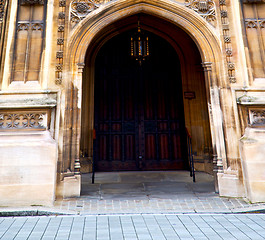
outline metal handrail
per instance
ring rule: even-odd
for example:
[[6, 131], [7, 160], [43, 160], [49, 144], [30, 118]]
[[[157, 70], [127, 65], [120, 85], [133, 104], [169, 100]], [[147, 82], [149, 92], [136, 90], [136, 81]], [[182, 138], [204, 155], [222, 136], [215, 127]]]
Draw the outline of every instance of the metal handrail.
[[195, 176], [194, 162], [192, 148], [192, 139], [191, 135], [186, 127], [187, 140], [188, 154], [190, 169], [190, 177], [193, 177], [193, 182], [195, 182], [196, 181]]

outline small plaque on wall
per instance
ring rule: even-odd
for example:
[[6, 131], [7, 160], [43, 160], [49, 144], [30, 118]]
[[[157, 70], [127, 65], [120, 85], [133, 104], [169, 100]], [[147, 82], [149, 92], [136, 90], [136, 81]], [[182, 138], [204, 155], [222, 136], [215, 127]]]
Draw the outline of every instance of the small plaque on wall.
[[196, 96], [195, 92], [191, 91], [187, 92], [184, 92], [184, 98], [187, 99], [195, 99], [196, 97]]

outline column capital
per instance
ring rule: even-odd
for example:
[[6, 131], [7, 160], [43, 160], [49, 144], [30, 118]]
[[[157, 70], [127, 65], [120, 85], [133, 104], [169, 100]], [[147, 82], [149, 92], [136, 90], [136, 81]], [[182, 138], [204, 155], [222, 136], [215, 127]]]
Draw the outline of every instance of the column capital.
[[202, 62], [201, 65], [202, 63], [202, 67], [203, 67], [205, 72], [212, 71], [212, 62]]
[[85, 66], [85, 63], [77, 63], [78, 69], [78, 73], [82, 73]]

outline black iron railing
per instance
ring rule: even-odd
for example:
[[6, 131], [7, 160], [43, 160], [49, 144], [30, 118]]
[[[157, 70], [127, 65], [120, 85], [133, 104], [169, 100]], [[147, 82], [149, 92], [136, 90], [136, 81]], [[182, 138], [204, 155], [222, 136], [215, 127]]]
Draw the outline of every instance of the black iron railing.
[[194, 162], [192, 148], [192, 139], [191, 135], [186, 127], [187, 141], [188, 155], [190, 170], [190, 176], [193, 177], [193, 182], [195, 182], [196, 181], [195, 176]]

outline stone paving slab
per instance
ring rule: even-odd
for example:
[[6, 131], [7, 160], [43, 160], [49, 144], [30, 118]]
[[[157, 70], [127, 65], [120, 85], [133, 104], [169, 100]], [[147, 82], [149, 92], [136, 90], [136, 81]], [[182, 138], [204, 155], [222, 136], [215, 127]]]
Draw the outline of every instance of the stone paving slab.
[[40, 239], [45, 240], [59, 239], [64, 240], [70, 239], [77, 240], [87, 239], [88, 240], [166, 240], [189, 239], [230, 239], [256, 239], [265, 239], [265, 214], [136, 214], [132, 215], [98, 215], [74, 216], [16, 217], [0, 218], [0, 240], [11, 240], [9, 239], [19, 240], [31, 239], [36, 240]]
[[72, 200], [65, 200], [61, 202], [56, 202], [55, 209], [63, 211], [61, 212], [67, 211], [80, 214], [95, 214], [126, 213], [124, 214], [133, 213], [131, 214], [138, 213], [231, 213], [242, 212], [259, 211], [264, 210], [264, 204], [250, 204], [246, 203], [243, 199], [238, 199], [218, 198], [220, 197], [214, 198], [208, 197], [207, 200], [197, 198], [189, 199], [187, 195], [186, 198], [180, 199], [157, 199], [145, 200], [141, 199], [133, 200], [120, 200], [116, 199], [96, 200], [85, 199], [83, 198]]
[[196, 172], [196, 177], [197, 181], [193, 183], [188, 171], [172, 171], [170, 172], [132, 172], [110, 173], [96, 173], [96, 184], [91, 184], [91, 174], [86, 174], [82, 175], [82, 194], [80, 198], [74, 198], [61, 200], [57, 200], [53, 207], [36, 206], [32, 206], [21, 208], [0, 207], [0, 216], [43, 215], [60, 215], [64, 214], [68, 215], [105, 214], [145, 214], [162, 213], [166, 214], [189, 213], [230, 213], [251, 212], [255, 211], [265, 213], [265, 203], [250, 204], [246, 199], [240, 198], [230, 198], [220, 197], [214, 191], [213, 176], [205, 173]]
[[257, 204], [251, 204], [246, 199], [238, 198], [230, 198], [220, 197], [214, 191], [214, 187], [213, 176], [206, 173], [196, 172], [196, 182], [192, 183], [192, 179], [187, 171], [171, 171], [169, 172], [130, 172], [108, 173], [96, 173], [95, 184], [91, 184], [91, 174], [82, 175], [82, 191], [83, 195], [79, 198], [74, 199], [56, 200], [54, 208], [58, 211], [69, 211], [76, 214], [117, 214], [122, 213], [126, 214], [145, 213], [226, 213], [256, 211], [265, 211], [265, 204], [261, 203]]

